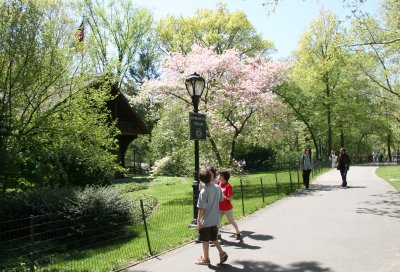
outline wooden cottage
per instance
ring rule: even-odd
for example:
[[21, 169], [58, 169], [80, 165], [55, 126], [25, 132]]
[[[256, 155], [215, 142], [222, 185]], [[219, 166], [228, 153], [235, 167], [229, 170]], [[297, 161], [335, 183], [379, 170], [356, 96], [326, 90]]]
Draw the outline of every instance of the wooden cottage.
[[107, 106], [111, 113], [112, 120], [116, 120], [116, 124], [121, 133], [117, 138], [118, 142], [118, 151], [117, 149], [118, 161], [121, 166], [125, 167], [125, 154], [129, 144], [141, 134], [151, 134], [148, 128], [142, 119], [138, 115], [131, 106], [128, 101], [125, 95], [114, 85], [111, 89], [111, 93], [115, 99], [108, 101]]

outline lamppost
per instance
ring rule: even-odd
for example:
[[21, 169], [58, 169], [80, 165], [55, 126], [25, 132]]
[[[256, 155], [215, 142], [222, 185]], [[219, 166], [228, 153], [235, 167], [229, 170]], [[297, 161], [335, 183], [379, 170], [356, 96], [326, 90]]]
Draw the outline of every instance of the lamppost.
[[[186, 88], [188, 93], [191, 97], [194, 108], [194, 113], [197, 114], [199, 110], [198, 109], [199, 102], [205, 86], [205, 80], [201, 76], [195, 73], [188, 77], [185, 81]], [[197, 227], [197, 214], [198, 216], [197, 202], [199, 194], [199, 179], [198, 175], [199, 171], [199, 140], [195, 138], [194, 141], [195, 160], [194, 173], [194, 180], [192, 184], [193, 192], [193, 219], [189, 227]]]

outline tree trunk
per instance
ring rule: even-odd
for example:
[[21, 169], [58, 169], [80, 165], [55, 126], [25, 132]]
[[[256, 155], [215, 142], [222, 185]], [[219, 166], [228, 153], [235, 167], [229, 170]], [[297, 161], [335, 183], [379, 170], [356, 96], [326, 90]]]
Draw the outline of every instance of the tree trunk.
[[331, 107], [332, 106], [328, 105], [328, 114], [327, 118], [328, 124], [327, 139], [328, 147], [328, 151], [329, 153], [332, 149], [332, 116]]
[[391, 146], [391, 133], [388, 133], [387, 138], [388, 157], [388, 161], [391, 162], [392, 162]]
[[233, 164], [234, 154], [235, 156], [236, 141], [239, 134], [240, 133], [236, 132], [232, 140], [231, 146], [231, 150], [230, 154], [229, 163], [231, 165]]
[[222, 159], [220, 154], [218, 150], [218, 148], [215, 142], [209, 133], [207, 131], [207, 137], [211, 145], [211, 147], [212, 151], [213, 151], [218, 163], [218, 166], [221, 167], [222, 165]]
[[364, 162], [364, 158], [361, 158], [361, 152], [360, 154], [361, 145], [363, 138], [367, 135], [363, 134], [362, 134], [358, 142], [357, 143], [357, 152], [356, 150], [357, 158], [361, 161], [359, 162]]
[[340, 129], [340, 145], [341, 147], [345, 147], [344, 136], [343, 129]]

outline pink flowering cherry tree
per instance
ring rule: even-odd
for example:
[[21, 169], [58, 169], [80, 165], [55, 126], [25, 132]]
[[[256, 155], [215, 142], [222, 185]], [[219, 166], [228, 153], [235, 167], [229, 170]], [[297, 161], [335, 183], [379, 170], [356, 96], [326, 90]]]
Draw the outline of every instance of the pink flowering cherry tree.
[[[195, 72], [201, 75], [206, 81], [206, 86], [199, 104], [199, 111], [207, 115], [207, 136], [219, 165], [225, 165], [224, 161], [231, 165], [234, 160], [235, 149], [237, 140], [248, 122], [257, 111], [268, 109], [269, 105], [273, 104], [275, 96], [272, 91], [286, 80], [286, 70], [290, 67], [289, 63], [269, 60], [261, 56], [252, 58], [241, 55], [235, 49], [227, 50], [221, 54], [217, 54], [210, 48], [205, 48], [195, 45], [187, 56], [180, 53], [172, 53], [168, 59], [161, 65], [162, 73], [161, 78], [145, 82], [141, 96], [153, 99], [167, 101], [171, 104], [177, 99], [185, 101], [189, 105], [193, 104], [186, 90], [184, 82], [187, 77]], [[229, 137], [230, 147], [221, 151], [222, 145], [221, 139]]]

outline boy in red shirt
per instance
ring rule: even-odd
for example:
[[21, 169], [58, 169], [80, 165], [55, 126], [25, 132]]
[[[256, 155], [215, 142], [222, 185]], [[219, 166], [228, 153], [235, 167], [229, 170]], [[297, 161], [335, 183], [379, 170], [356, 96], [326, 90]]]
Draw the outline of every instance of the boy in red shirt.
[[[219, 204], [220, 216], [221, 221], [225, 213], [229, 223], [235, 228], [236, 233], [235, 235], [236, 239], [240, 239], [241, 235], [237, 224], [234, 219], [233, 214], [233, 206], [231, 202], [232, 197], [233, 195], [233, 191], [232, 187], [229, 183], [230, 173], [228, 170], [222, 170], [218, 172], [218, 179], [219, 183], [218, 184], [221, 188], [223, 195], [223, 202], [222, 200]], [[217, 226], [220, 228], [221, 226], [222, 225]]]

